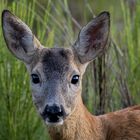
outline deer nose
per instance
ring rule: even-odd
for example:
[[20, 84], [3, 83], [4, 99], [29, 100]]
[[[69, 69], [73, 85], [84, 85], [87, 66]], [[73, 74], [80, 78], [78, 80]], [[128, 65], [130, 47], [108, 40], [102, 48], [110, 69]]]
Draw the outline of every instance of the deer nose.
[[61, 117], [62, 114], [61, 107], [54, 104], [55, 105], [51, 106], [47, 105], [45, 109], [46, 113], [46, 114], [51, 115], [60, 115]]
[[59, 106], [55, 104], [52, 105], [50, 106], [51, 105], [46, 105], [46, 106], [42, 114], [42, 116], [44, 119], [45, 121], [46, 117], [49, 121], [50, 122], [57, 122], [60, 118], [64, 116], [64, 110], [62, 106], [63, 105]]

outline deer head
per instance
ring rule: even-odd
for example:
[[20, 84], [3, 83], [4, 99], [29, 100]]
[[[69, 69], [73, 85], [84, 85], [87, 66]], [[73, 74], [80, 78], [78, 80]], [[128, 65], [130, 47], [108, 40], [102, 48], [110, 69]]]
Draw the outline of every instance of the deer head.
[[82, 28], [79, 34], [77, 39], [73, 45], [68, 48], [51, 48], [43, 47], [27, 25], [7, 10], [4, 10], [2, 14], [2, 25], [3, 33], [7, 46], [10, 51], [14, 56], [22, 61], [26, 66], [30, 76], [30, 80], [32, 92], [33, 101], [39, 113], [47, 125], [62, 125], [65, 120], [73, 113], [78, 103], [79, 99], [81, 99], [82, 81], [82, 77], [88, 64], [98, 56], [102, 54], [106, 48], [109, 32], [109, 24], [110, 20], [108, 12], [104, 12], [92, 20], [86, 25]]

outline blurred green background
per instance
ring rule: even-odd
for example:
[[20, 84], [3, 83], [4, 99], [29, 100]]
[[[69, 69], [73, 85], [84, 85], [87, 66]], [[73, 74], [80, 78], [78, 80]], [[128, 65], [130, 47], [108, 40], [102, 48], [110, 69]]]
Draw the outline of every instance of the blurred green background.
[[[96, 60], [88, 66], [86, 73], [83, 80], [83, 94], [82, 94], [84, 103], [91, 112], [97, 115], [123, 108], [140, 103], [140, 29], [140, 0], [76, 0], [78, 1], [70, 0], [0, 0], [0, 12], [1, 14], [3, 9], [8, 9], [23, 20], [31, 29], [44, 46], [48, 47], [52, 47], [56, 46], [65, 47], [71, 46], [75, 41], [81, 27], [102, 11], [109, 11], [111, 15], [110, 43], [108, 49], [104, 55]], [[49, 137], [47, 133], [47, 129], [43, 122], [37, 113], [32, 102], [31, 93], [29, 86], [29, 75], [27, 74], [25, 66], [11, 55], [7, 49], [3, 37], [1, 29], [0, 30], [0, 107], [0, 140], [49, 140]]]

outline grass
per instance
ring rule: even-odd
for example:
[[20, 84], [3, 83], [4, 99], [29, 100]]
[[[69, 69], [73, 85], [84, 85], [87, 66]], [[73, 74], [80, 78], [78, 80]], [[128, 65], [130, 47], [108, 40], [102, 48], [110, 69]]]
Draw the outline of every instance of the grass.
[[[99, 112], [101, 103], [99, 88], [102, 83], [105, 83], [105, 88], [103, 91], [102, 95], [105, 99], [104, 111], [107, 112], [122, 108], [132, 104], [136, 104], [140, 103], [140, 60], [140, 43], [139, 39], [140, 33], [140, 3], [137, 2], [133, 16], [128, 5], [123, 0], [117, 1], [113, 0], [106, 3], [102, 0], [98, 1], [87, 0], [83, 1], [77, 0], [77, 3], [66, 0], [50, 1], [52, 0], [43, 0], [39, 2], [36, 0], [13, 0], [12, 2], [4, 0], [1, 0], [0, 7], [0, 14], [4, 8], [10, 10], [28, 24], [43, 45], [48, 47], [61, 46], [68, 47], [75, 41], [79, 28], [90, 20], [93, 16], [101, 11], [108, 10], [111, 14], [111, 42], [105, 56], [97, 60], [89, 66], [84, 77], [83, 86], [83, 94], [84, 102], [90, 111], [95, 113]], [[31, 95], [29, 77], [23, 64], [14, 58], [7, 49], [3, 37], [1, 29], [0, 30], [0, 72], [0, 140], [44, 140], [49, 139], [46, 127], [41, 120], [34, 107]], [[106, 78], [100, 81], [99, 72], [99, 65], [104, 68], [102, 72], [105, 72]], [[100, 59], [105, 60], [105, 66], [101, 63]], [[77, 7], [76, 11], [71, 9]], [[97, 67], [97, 72], [93, 71]]]

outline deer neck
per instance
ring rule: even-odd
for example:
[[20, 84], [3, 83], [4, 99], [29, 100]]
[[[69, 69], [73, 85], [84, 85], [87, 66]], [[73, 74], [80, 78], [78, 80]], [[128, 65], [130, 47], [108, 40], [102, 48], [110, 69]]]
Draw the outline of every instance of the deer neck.
[[78, 103], [73, 113], [65, 120], [63, 125], [60, 126], [48, 127], [50, 136], [54, 140], [82, 140], [84, 137], [84, 140], [102, 140], [104, 139], [100, 137], [103, 136], [102, 131], [102, 126], [101, 122], [98, 117], [96, 117], [90, 114], [83, 104], [81, 97], [80, 97], [78, 101]]

